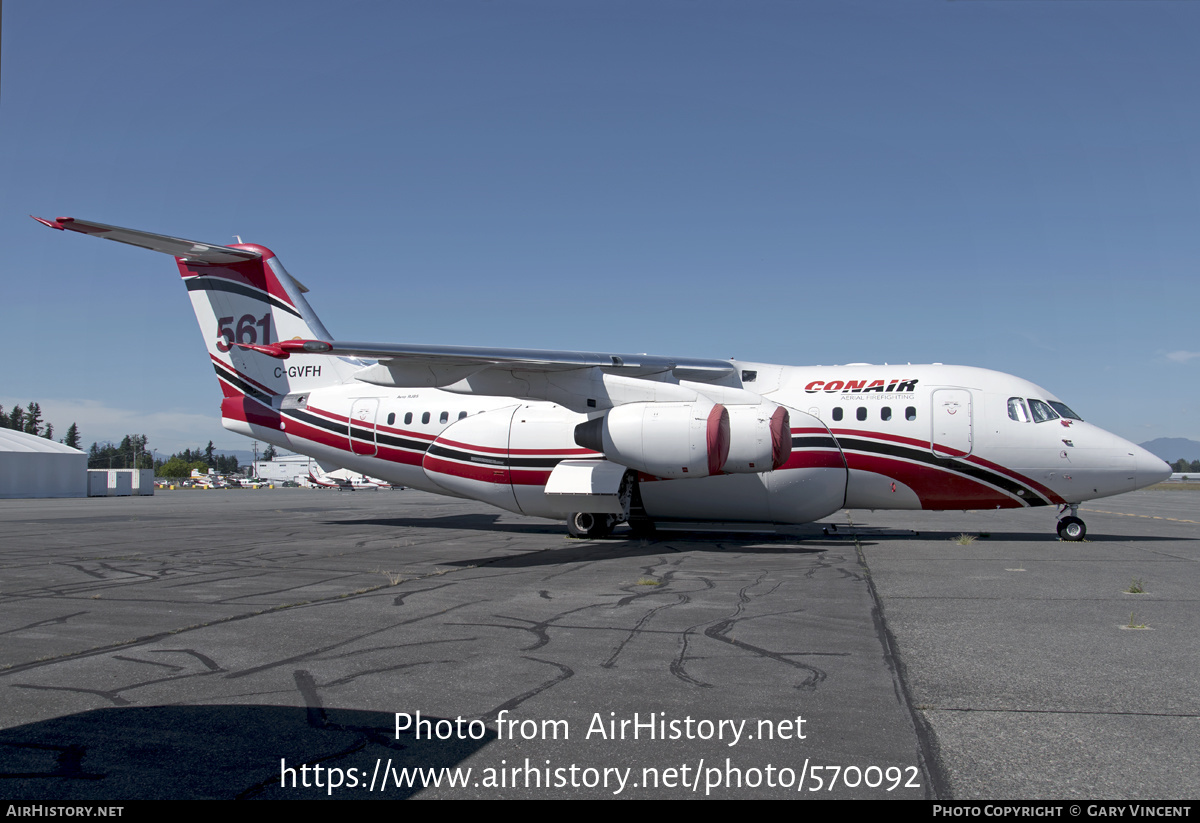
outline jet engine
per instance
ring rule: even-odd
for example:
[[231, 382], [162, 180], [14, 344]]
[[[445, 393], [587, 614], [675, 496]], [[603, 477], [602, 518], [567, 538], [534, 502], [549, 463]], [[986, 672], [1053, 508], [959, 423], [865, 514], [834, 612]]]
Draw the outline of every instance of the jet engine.
[[670, 479], [698, 478], [720, 473], [728, 458], [730, 446], [730, 416], [725, 406], [703, 400], [693, 402], [638, 402], [617, 406], [601, 416], [575, 426], [574, 441], [580, 447], [603, 453], [610, 460], [653, 476]]
[[786, 463], [791, 453], [790, 415], [786, 409], [773, 403], [765, 402], [758, 405], [728, 405], [730, 428], [730, 444], [728, 457], [721, 470], [726, 473], [761, 473], [780, 468]]

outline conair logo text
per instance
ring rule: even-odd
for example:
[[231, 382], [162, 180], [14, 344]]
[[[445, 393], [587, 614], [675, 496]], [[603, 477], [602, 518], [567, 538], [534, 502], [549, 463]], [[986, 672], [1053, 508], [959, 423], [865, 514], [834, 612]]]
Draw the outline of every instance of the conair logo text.
[[869, 392], [892, 393], [914, 393], [918, 379], [900, 380], [893, 379], [889, 381], [878, 379], [875, 380], [851, 380], [813, 381], [806, 385], [805, 389], [807, 393], [815, 393], [823, 391], [829, 393], [864, 393]]

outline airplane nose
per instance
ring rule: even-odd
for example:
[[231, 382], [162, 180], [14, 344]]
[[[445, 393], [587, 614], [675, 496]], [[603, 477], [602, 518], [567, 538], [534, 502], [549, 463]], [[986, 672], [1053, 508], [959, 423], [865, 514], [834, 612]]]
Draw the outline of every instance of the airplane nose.
[[1172, 473], [1172, 468], [1167, 463], [1140, 446], [1130, 444], [1130, 448], [1134, 461], [1134, 489], [1140, 489], [1161, 482], [1169, 478]]

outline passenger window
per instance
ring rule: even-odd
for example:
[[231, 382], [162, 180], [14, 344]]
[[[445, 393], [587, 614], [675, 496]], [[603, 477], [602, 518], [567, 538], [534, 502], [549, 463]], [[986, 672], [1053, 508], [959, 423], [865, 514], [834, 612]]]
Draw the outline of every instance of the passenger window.
[[865, 407], [860, 407], [856, 410], [856, 414], [857, 420], [862, 421], [867, 420], [868, 414], [867, 408]]
[[440, 415], [439, 422], [442, 424], [446, 424], [449, 418], [449, 414], [447, 411], [443, 411]]
[[413, 419], [413, 415], [411, 412], [405, 413], [404, 422], [407, 425], [411, 424]]
[[881, 420], [886, 421], [890, 421], [892, 414], [890, 407], [882, 407], [881, 412]]
[[905, 413], [905, 417], [907, 421], [915, 421], [917, 416], [915, 407], [910, 406], [906, 408]]
[[832, 419], [835, 421], [841, 421], [843, 418], [843, 411], [841, 407], [835, 407], [832, 411]]
[[466, 418], [468, 415], [466, 411], [460, 411], [458, 415], [458, 419], [460, 420]]
[[1013, 397], [1008, 399], [1008, 416], [1013, 420], [1019, 422], [1029, 422], [1030, 418], [1024, 400], [1018, 397]]
[[394, 412], [388, 414], [387, 419], [387, 423], [389, 426], [394, 424], [396, 416]]
[[1049, 405], [1043, 401], [1031, 398], [1028, 402], [1034, 421], [1038, 423], [1051, 421], [1058, 418], [1058, 414]]
[[421, 419], [422, 424], [428, 424], [430, 421], [430, 412], [424, 412]]

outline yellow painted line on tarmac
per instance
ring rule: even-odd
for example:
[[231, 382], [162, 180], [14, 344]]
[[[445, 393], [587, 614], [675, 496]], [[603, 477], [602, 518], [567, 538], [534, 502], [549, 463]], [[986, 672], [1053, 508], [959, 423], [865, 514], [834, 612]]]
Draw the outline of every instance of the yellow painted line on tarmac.
[[1079, 510], [1094, 513], [1099, 513], [1122, 516], [1136, 517], [1146, 519], [1151, 519], [1196, 524], [1200, 524], [1200, 521], [1186, 519], [1166, 517], [1102, 510], [1087, 508], [1082, 508]]

